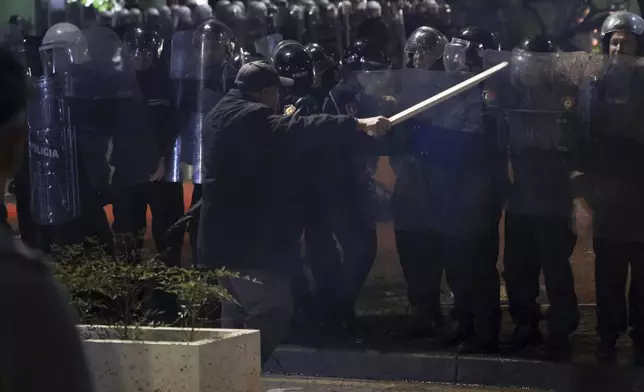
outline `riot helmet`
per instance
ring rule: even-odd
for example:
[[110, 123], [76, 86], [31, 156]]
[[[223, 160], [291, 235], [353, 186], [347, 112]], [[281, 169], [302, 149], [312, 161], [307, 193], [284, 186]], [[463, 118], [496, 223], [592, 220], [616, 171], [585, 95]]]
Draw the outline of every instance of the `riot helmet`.
[[524, 50], [529, 52], [538, 53], [553, 53], [557, 52], [557, 48], [555, 44], [545, 36], [539, 35], [538, 36], [528, 37], [522, 40], [518, 46], [517, 44], [517, 49]]
[[268, 10], [267, 5], [263, 2], [255, 0], [250, 2], [248, 6], [248, 10], [247, 14], [249, 18], [253, 19], [264, 20], [268, 15]]
[[282, 41], [275, 49], [272, 56], [272, 61], [280, 76], [293, 79], [294, 83], [292, 89], [294, 93], [299, 95], [308, 93], [313, 85], [314, 78], [313, 63], [312, 57], [303, 45], [295, 41]]
[[510, 76], [512, 84], [517, 88], [529, 88], [538, 86], [546, 73], [551, 72], [551, 62], [552, 54], [557, 53], [557, 47], [545, 36], [539, 35], [526, 38], [513, 50], [511, 61]]
[[343, 61], [343, 72], [380, 70], [389, 69], [391, 66], [391, 62], [386, 52], [382, 49], [380, 45], [376, 45], [365, 39], [361, 39], [356, 41], [345, 50]]
[[237, 0], [233, 1], [233, 4], [237, 5], [242, 11], [244, 14], [246, 11], [246, 6], [244, 2], [240, 0]]
[[477, 27], [466, 27], [453, 37], [451, 42], [446, 45], [443, 58], [443, 63], [447, 71], [455, 71], [480, 72], [483, 67], [483, 50], [500, 50], [501, 48], [498, 39], [494, 33]]
[[332, 87], [339, 82], [339, 71], [335, 62], [325, 51], [323, 47], [316, 43], [310, 43], [305, 48], [310, 55], [313, 63], [314, 81], [314, 87], [324, 86], [328, 86]]
[[99, 26], [111, 28], [113, 25], [113, 21], [114, 13], [113, 13], [109, 11], [105, 11], [107, 12], [103, 12], [97, 13], [96, 17], [97, 23]]
[[203, 23], [197, 28], [193, 34], [193, 42], [203, 62], [201, 69], [208, 68], [220, 67], [224, 65], [231, 59], [235, 52], [236, 48], [235, 38], [233, 33], [227, 26], [220, 22], [213, 19]]
[[191, 12], [195, 12], [194, 11], [199, 4], [200, 3], [196, 0], [186, 0], [184, 5], [188, 7], [191, 11]]
[[435, 62], [443, 56], [444, 49], [448, 42], [447, 37], [437, 30], [433, 28], [425, 26], [421, 26], [410, 35], [405, 45], [404, 51], [408, 54], [410, 67], [428, 70], [431, 69]]
[[71, 64], [80, 64], [89, 60], [89, 56], [87, 44], [81, 31], [75, 25], [68, 23], [58, 23], [48, 29], [43, 38], [39, 50], [44, 72], [48, 75], [66, 71]]
[[367, 17], [370, 18], [378, 18], [382, 16], [382, 9], [381, 4], [374, 0], [369, 0], [366, 5]]
[[604, 53], [617, 54], [637, 55], [640, 56], [644, 54], [643, 36], [644, 34], [644, 19], [638, 15], [625, 11], [617, 11], [609, 15], [604, 22], [601, 29], [602, 48]]
[[133, 8], [131, 9], [130, 10], [130, 23], [137, 26], [142, 24], [143, 22], [143, 15], [141, 11], [137, 8]]
[[208, 4], [198, 4], [192, 11], [192, 19], [195, 24], [200, 24], [208, 20], [213, 18], [213, 14], [212, 9]]
[[191, 12], [189, 8], [185, 6], [178, 6], [173, 9], [173, 23], [176, 28], [180, 30], [190, 29], [193, 25], [192, 16]]
[[169, 20], [168, 21], [172, 19], [172, 10], [167, 5], [163, 5], [157, 7], [161, 15], [162, 19], [167, 20]]
[[231, 3], [229, 0], [220, 0], [216, 3], [215, 8], [215, 17], [218, 19], [223, 20], [225, 19], [226, 9]]
[[4, 29], [0, 29], [0, 43], [8, 49], [20, 62], [24, 67], [26, 62], [25, 54], [25, 38], [17, 25], [9, 24]]
[[15, 26], [19, 29], [20, 33], [24, 35], [28, 35], [31, 31], [32, 30], [32, 26], [31, 21], [26, 19], [19, 15], [12, 15], [9, 19], [9, 24]]
[[123, 41], [133, 63], [134, 67], [137, 71], [147, 70], [153, 66], [156, 60], [160, 58], [162, 53], [164, 39], [157, 29], [146, 29], [137, 27], [130, 30], [125, 33]]
[[145, 25], [152, 28], [162, 28], [163, 24], [161, 18], [161, 14], [159, 9], [153, 7], [145, 10], [144, 15]]
[[114, 26], [118, 28], [119, 27], [126, 26], [130, 24], [131, 24], [131, 11], [125, 8], [124, 8], [114, 13]]

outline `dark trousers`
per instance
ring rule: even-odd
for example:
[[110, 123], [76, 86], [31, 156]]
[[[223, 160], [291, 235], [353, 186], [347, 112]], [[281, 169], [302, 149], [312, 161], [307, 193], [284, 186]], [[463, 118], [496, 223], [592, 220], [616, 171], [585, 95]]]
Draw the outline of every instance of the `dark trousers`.
[[157, 250], [162, 256], [162, 260], [169, 265], [177, 266], [181, 265], [181, 253], [183, 241], [183, 233], [175, 233], [171, 236], [166, 236], [169, 227], [183, 216], [184, 210], [182, 184], [162, 181], [138, 184], [125, 189], [117, 190], [113, 198], [113, 209], [114, 221], [112, 226], [117, 239], [117, 252], [131, 261], [138, 259], [142, 248], [147, 224], [147, 209], [149, 204], [152, 215], [152, 236]]
[[0, 225], [1, 225], [8, 229], [11, 229], [11, 226], [8, 220], [8, 212], [5, 203], [3, 202], [0, 206], [0, 221], [1, 219]]
[[[305, 229], [305, 236], [306, 262], [311, 271], [314, 286], [312, 302], [321, 317], [326, 320], [346, 321], [353, 316], [354, 305], [373, 265], [377, 250], [377, 236], [374, 228], [367, 224], [363, 224], [352, 215], [344, 217], [319, 216], [315, 219], [309, 219]], [[297, 285], [294, 292], [299, 296], [306, 295], [300, 284], [301, 278], [297, 279], [293, 282]], [[295, 302], [300, 306], [299, 297]]]
[[505, 219], [505, 242], [504, 273], [511, 315], [517, 327], [537, 327], [541, 316], [540, 306], [537, 301], [540, 292], [539, 277], [543, 269], [548, 298], [550, 305], [547, 316], [549, 335], [555, 338], [566, 337], [578, 327], [579, 315], [571, 265], [569, 259], [573, 252], [577, 237], [570, 229], [570, 220], [564, 217], [534, 217], [508, 212]]
[[[596, 256], [595, 269], [597, 308], [597, 331], [600, 338], [606, 341], [614, 341], [631, 326], [631, 334], [634, 344], [644, 347], [644, 263], [644, 243], [626, 242], [594, 238], [594, 248]], [[630, 264], [631, 270], [631, 282], [627, 300], [626, 296], [627, 278]]]
[[406, 280], [409, 303], [421, 314], [431, 318], [440, 311], [440, 299], [443, 265], [436, 253], [438, 236], [429, 230], [396, 230], [395, 234], [397, 250], [404, 276]]
[[258, 270], [239, 271], [241, 275], [255, 278], [259, 283], [247, 279], [231, 278], [221, 278], [220, 281], [223, 287], [237, 300], [238, 305], [225, 300], [222, 305], [222, 328], [243, 329], [255, 329], [260, 331], [262, 364], [265, 364], [288, 333], [293, 310], [289, 275], [275, 272]]
[[[199, 265], [197, 243], [198, 245], [198, 231], [200, 216], [199, 212], [197, 212], [188, 224], [187, 232], [188, 231], [191, 248], [192, 256], [192, 264], [196, 266]], [[190, 207], [194, 206], [202, 197], [202, 184], [194, 184]]]
[[410, 303], [420, 311], [427, 313], [430, 317], [440, 311], [440, 287], [443, 268], [446, 273], [447, 281], [454, 295], [454, 307], [452, 311], [452, 318], [463, 332], [474, 332], [476, 338], [485, 342], [496, 340], [499, 332], [500, 324], [500, 284], [496, 263], [498, 252], [498, 230], [496, 225], [491, 225], [490, 232], [483, 236], [472, 238], [463, 238], [445, 235], [431, 230], [407, 231], [396, 231], [396, 240], [402, 268], [407, 284]]

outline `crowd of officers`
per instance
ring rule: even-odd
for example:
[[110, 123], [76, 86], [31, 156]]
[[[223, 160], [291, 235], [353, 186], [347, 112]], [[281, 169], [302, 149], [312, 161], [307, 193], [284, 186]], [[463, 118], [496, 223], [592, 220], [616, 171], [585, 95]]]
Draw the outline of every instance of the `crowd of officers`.
[[[376, 155], [389, 155], [398, 178], [391, 199], [397, 246], [412, 308], [413, 338], [432, 337], [447, 328], [439, 300], [443, 271], [456, 300], [451, 315], [450, 342], [466, 353], [491, 353], [499, 351], [500, 309], [500, 283], [497, 268], [500, 220], [505, 210], [504, 275], [515, 331], [511, 347], [542, 346], [544, 358], [564, 361], [571, 353], [569, 338], [580, 322], [570, 259], [577, 239], [570, 222], [576, 205], [595, 212], [596, 226], [619, 227], [628, 214], [614, 206], [624, 194], [597, 200], [584, 190], [594, 186], [596, 165], [571, 167], [572, 148], [518, 153], [507, 140], [499, 149], [499, 120], [491, 111], [485, 114], [485, 132], [466, 142], [436, 127], [422, 136], [430, 147], [422, 151], [382, 152], [380, 143], [311, 141], [297, 157], [274, 165], [294, 175], [268, 182], [263, 173], [247, 172], [241, 157], [264, 153], [256, 141], [232, 155], [220, 146], [231, 141], [224, 136], [204, 136], [204, 185], [195, 185], [191, 211], [184, 217], [182, 184], [156, 179], [111, 196], [107, 202], [98, 194], [77, 225], [64, 228], [39, 228], [29, 221], [27, 174], [14, 179], [21, 235], [29, 245], [45, 249], [53, 243], [82, 243], [85, 237], [96, 236], [114, 252], [134, 257], [143, 244], [137, 233], [145, 229], [147, 205], [152, 209], [154, 242], [169, 264], [179, 265], [186, 221], [192, 238], [194, 263], [214, 267], [223, 266], [257, 274], [267, 282], [262, 289], [226, 283], [231, 291], [254, 291], [252, 312], [243, 306], [247, 320], [236, 326], [262, 329], [264, 361], [287, 332], [284, 320], [323, 327], [320, 331], [350, 330], [355, 321], [354, 304], [377, 255], [377, 203], [386, 191], [373, 181]], [[296, 4], [221, 0], [213, 7], [191, 3], [143, 10], [133, 7], [96, 19], [117, 31], [137, 66], [137, 76], [159, 130], [169, 126], [174, 92], [158, 86], [170, 86], [168, 59], [173, 31], [195, 30], [195, 36], [220, 35], [224, 25], [241, 43], [238, 53], [225, 43], [226, 72], [220, 74], [214, 88], [223, 92], [230, 111], [242, 110], [235, 99], [265, 102], [260, 90], [244, 93], [241, 87], [251, 66], [263, 69], [270, 62], [280, 76], [293, 81], [281, 91], [276, 109], [294, 124], [272, 123], [273, 129], [318, 128], [329, 119], [316, 114], [370, 118], [383, 114], [372, 109], [396, 106], [390, 97], [372, 96], [354, 76], [358, 73], [390, 69], [397, 66], [425, 70], [478, 73], [483, 70], [483, 50], [502, 50], [495, 34], [477, 27], [455, 28], [449, 23], [449, 5], [436, 1], [418, 2], [399, 24], [396, 11], [377, 2]], [[644, 253], [642, 241], [595, 235], [594, 244], [596, 256], [598, 360], [613, 364], [617, 339], [631, 326], [635, 364], [644, 364], [644, 277], [635, 258]], [[621, 12], [609, 16], [602, 30], [603, 48], [608, 55], [640, 56], [644, 50], [644, 21], [637, 15]], [[476, 198], [467, 178], [486, 178], [485, 200], [460, 200], [467, 208], [448, 212], [443, 231], [416, 219], [422, 214], [409, 206], [428, 208], [434, 220], [446, 214], [445, 194], [458, 198]], [[448, 176], [428, 178], [436, 191], [421, 192], [418, 173], [412, 174], [414, 152], [428, 156], [430, 164], [448, 165]], [[521, 113], [508, 113], [505, 118], [508, 135], [528, 127], [564, 127], [569, 114], [535, 120]], [[526, 38], [518, 49], [533, 53], [555, 53], [556, 45], [543, 36]], [[538, 301], [540, 272], [544, 273], [549, 305], [546, 340], [538, 326], [543, 317]], [[276, 32], [285, 39], [266, 57], [251, 43]], [[269, 193], [274, 204], [257, 206], [286, 214], [247, 211], [255, 193]], [[221, 130], [232, 126], [223, 107], [218, 106], [207, 123]], [[382, 137], [388, 141], [409, 138], [417, 124], [412, 121]], [[467, 144], [478, 157], [462, 165], [453, 162], [449, 152], [462, 151]], [[177, 134], [173, 129], [161, 131], [160, 150], [167, 152]], [[250, 195], [228, 194], [213, 184], [223, 181], [246, 190]], [[473, 230], [459, 231], [457, 222], [471, 222], [472, 204], [481, 219]], [[114, 224], [110, 227], [101, 207], [107, 203], [114, 205]], [[296, 228], [297, 249], [281, 235]], [[624, 295], [630, 262], [631, 288], [628, 305]], [[453, 47], [465, 48], [464, 56], [443, 56]], [[360, 22], [333, 24], [344, 13]], [[337, 17], [331, 25], [322, 22], [326, 11]], [[289, 277], [273, 282], [267, 271]], [[273, 221], [257, 223], [257, 216], [271, 216]], [[230, 164], [238, 171], [219, 172]], [[418, 194], [430, 199], [417, 202]], [[293, 301], [295, 316], [287, 304]]]

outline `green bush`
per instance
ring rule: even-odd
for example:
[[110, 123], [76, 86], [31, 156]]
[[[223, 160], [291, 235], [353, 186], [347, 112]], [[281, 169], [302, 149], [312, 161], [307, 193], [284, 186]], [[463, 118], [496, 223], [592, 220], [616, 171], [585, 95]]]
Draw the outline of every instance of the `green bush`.
[[185, 328], [188, 341], [193, 341], [195, 329], [203, 327], [208, 318], [222, 300], [236, 301], [217, 281], [220, 277], [239, 277], [239, 275], [225, 270], [206, 270], [191, 268], [168, 267], [159, 261], [159, 257], [142, 256], [134, 263], [107, 253], [99, 246], [85, 247], [78, 245], [53, 249], [51, 259], [54, 276], [66, 292], [71, 305], [78, 313], [81, 324], [103, 324], [112, 327], [121, 339], [134, 340], [140, 338], [140, 326], [162, 326], [154, 317], [161, 312], [151, 300], [153, 293], [160, 291], [175, 296], [180, 307], [179, 318], [168, 325], [176, 325]]

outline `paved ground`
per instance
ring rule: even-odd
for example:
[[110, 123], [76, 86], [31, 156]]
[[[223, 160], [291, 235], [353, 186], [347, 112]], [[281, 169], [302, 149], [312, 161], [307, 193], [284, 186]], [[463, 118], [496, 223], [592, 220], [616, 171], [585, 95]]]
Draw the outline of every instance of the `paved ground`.
[[[525, 389], [509, 389], [487, 388], [468, 386], [459, 386], [436, 384], [404, 383], [380, 382], [315, 378], [273, 378], [269, 377], [264, 379], [263, 385], [267, 392], [481, 392], [485, 391], [496, 392], [513, 392], [528, 391]], [[531, 390], [535, 392], [540, 391]]]

